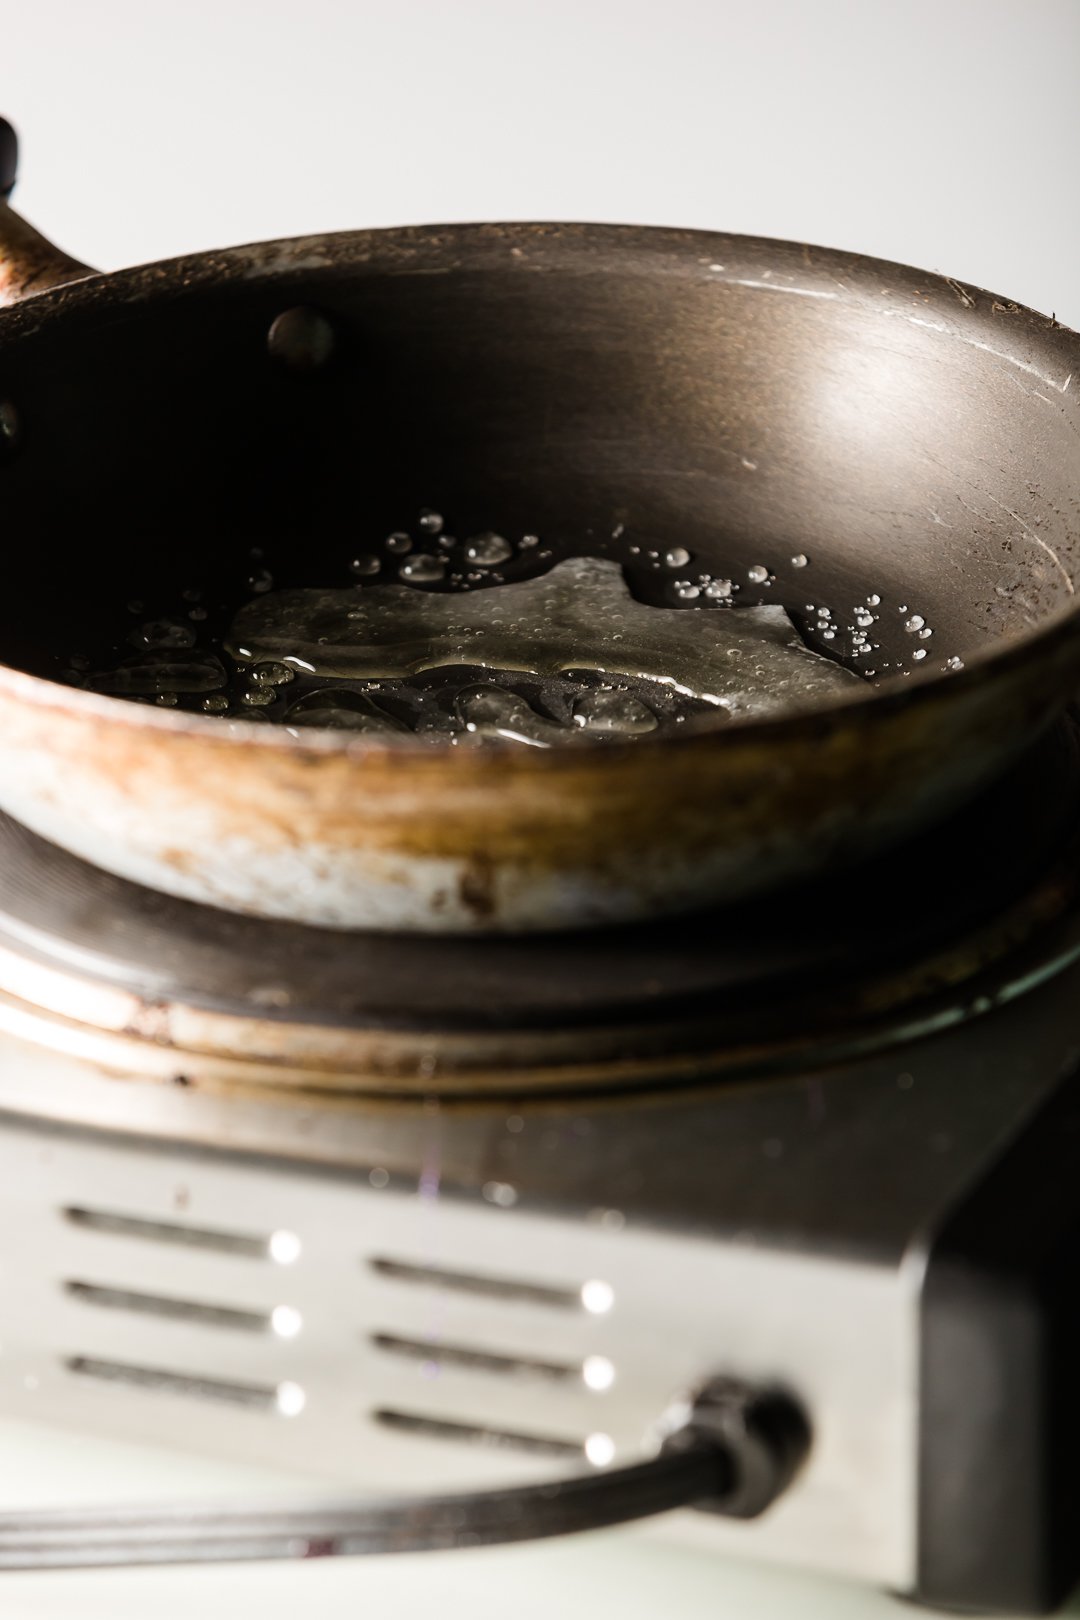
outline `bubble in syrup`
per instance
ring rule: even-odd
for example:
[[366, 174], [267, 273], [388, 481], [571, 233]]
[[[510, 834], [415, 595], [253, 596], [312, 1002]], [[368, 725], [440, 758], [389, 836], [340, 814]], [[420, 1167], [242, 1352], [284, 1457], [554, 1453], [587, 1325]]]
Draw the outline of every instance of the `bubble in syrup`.
[[423, 552], [407, 559], [400, 565], [399, 574], [401, 578], [416, 583], [433, 583], [441, 581], [445, 576], [446, 560]]
[[733, 589], [732, 580], [714, 580], [704, 587], [704, 595], [710, 599], [718, 599], [722, 600], [731, 598]]
[[191, 648], [196, 642], [196, 632], [187, 624], [183, 624], [168, 620], [160, 620], [147, 622], [129, 635], [128, 642], [139, 649], [156, 650]]
[[933, 635], [932, 629], [928, 626], [927, 626], [919, 630], [918, 634], [920, 639], [927, 639]]
[[923, 617], [919, 614], [915, 614], [905, 621], [904, 629], [911, 634], [924, 628], [925, 621]]
[[763, 583], [768, 580], [769, 574], [767, 567], [760, 565], [753, 565], [748, 570], [748, 577], [751, 582], [756, 583]]
[[470, 538], [465, 545], [465, 559], [477, 567], [485, 568], [494, 567], [510, 558], [513, 553], [513, 548], [505, 538], [491, 531], [485, 531]]
[[381, 563], [379, 557], [365, 553], [359, 555], [352, 560], [349, 566], [352, 573], [359, 577], [367, 577], [379, 574]]
[[259, 686], [245, 691], [241, 695], [241, 701], [246, 705], [252, 707], [264, 707], [275, 702], [278, 694], [273, 686]]
[[601, 688], [585, 694], [574, 703], [572, 713], [575, 725], [587, 730], [614, 733], [638, 734], [655, 729], [658, 723], [655, 715], [638, 699], [630, 693], [616, 689], [605, 690]]
[[666, 566], [677, 568], [685, 567], [691, 559], [689, 551], [682, 547], [674, 547], [665, 552], [663, 560]]
[[926, 649], [920, 648], [914, 651], [912, 656], [914, 660], [919, 661], [925, 659], [927, 655]]
[[412, 541], [410, 536], [403, 531], [396, 531], [387, 536], [385, 546], [388, 551], [396, 555], [406, 555], [412, 548]]
[[176, 692], [166, 691], [158, 694], [155, 701], [159, 706], [174, 707], [178, 705], [178, 697]]
[[808, 557], [804, 554], [800, 553], [792, 556], [791, 561], [793, 567], [798, 568], [805, 568], [808, 564]]
[[961, 670], [965, 667], [962, 659], [956, 655], [948, 659], [945, 666], [947, 670], [953, 671], [957, 671]]
[[286, 684], [295, 679], [295, 671], [285, 664], [278, 662], [268, 662], [258, 664], [251, 673], [251, 679], [259, 686], [274, 687]]
[[426, 535], [438, 535], [442, 531], [444, 524], [443, 516], [439, 513], [430, 509], [422, 509], [419, 518], [418, 525], [422, 533]]
[[221, 714], [227, 712], [229, 708], [229, 699], [225, 694], [216, 693], [203, 698], [201, 708], [208, 713]]
[[871, 607], [880, 605], [881, 599], [877, 593], [871, 593], [866, 600]]
[[873, 615], [869, 612], [864, 610], [858, 610], [855, 615], [855, 621], [858, 626], [865, 628], [872, 626], [874, 619]]
[[701, 594], [701, 588], [687, 580], [686, 582], [676, 582], [675, 589], [675, 594], [678, 599], [686, 601], [697, 599]]
[[249, 576], [247, 582], [248, 588], [255, 594], [264, 594], [272, 589], [274, 582], [272, 574], [266, 568], [260, 568], [253, 571]]
[[532, 534], [527, 534], [522, 536], [519, 544], [521, 550], [530, 549], [536, 547], [539, 543], [539, 536]]

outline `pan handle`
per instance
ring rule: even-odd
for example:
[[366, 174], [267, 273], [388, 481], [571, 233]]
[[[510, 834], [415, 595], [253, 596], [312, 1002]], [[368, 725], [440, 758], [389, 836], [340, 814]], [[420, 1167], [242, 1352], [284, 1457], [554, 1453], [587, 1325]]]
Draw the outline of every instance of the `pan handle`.
[[14, 304], [29, 296], [56, 286], [80, 280], [97, 273], [92, 268], [62, 252], [9, 207], [7, 200], [15, 184], [19, 143], [15, 131], [6, 120], [0, 117], [0, 306]]

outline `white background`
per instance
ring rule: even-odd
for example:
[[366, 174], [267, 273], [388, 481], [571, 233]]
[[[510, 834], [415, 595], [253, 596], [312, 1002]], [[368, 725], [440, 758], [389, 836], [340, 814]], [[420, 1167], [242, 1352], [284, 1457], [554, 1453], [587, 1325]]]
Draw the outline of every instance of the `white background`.
[[263, 237], [395, 223], [506, 218], [568, 218], [687, 225], [795, 238], [877, 254], [944, 272], [1080, 323], [1080, 5], [1073, 0], [617, 0], [0, 0], [0, 105], [25, 140], [19, 205], [75, 255], [107, 267]]
[[[106, 267], [269, 236], [385, 224], [494, 218], [559, 218], [668, 223], [798, 238], [936, 268], [1080, 324], [1080, 0], [553, 0], [0, 0], [0, 106], [24, 138], [18, 206], [71, 252]], [[881, 1596], [671, 1550], [636, 1534], [568, 1545], [346, 1567], [3, 1578], [3, 1620], [132, 1620], [312, 1613], [412, 1620], [421, 1616], [699, 1620], [869, 1620], [912, 1613]], [[191, 1464], [141, 1466], [131, 1453], [10, 1425], [3, 1429], [3, 1505], [108, 1492], [166, 1491]]]

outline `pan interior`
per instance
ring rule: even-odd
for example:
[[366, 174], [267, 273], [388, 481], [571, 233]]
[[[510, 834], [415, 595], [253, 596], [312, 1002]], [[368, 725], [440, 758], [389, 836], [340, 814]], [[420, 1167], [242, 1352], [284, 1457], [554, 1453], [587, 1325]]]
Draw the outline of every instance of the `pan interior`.
[[[1071, 338], [1019, 310], [1008, 314], [938, 278], [768, 243], [600, 228], [549, 232], [513, 227], [347, 238], [312, 264], [300, 254], [250, 250], [183, 274], [134, 272], [5, 315], [0, 394], [17, 412], [18, 434], [0, 469], [6, 588], [0, 596], [0, 659], [58, 679], [71, 652], [107, 661], [131, 629], [130, 601], [149, 617], [172, 612], [186, 589], [204, 591], [207, 635], [222, 635], [260, 568], [282, 589], [347, 583], [350, 562], [432, 507], [451, 516], [458, 534], [540, 535], [521, 578], [582, 555], [615, 559], [638, 601], [672, 604], [671, 573], [648, 554], [683, 547], [693, 559], [689, 574], [737, 582], [740, 604], [782, 603], [812, 647], [851, 665], [858, 614], [872, 610], [879, 677], [943, 668], [1029, 631], [1071, 605], [1078, 565], [1080, 431], [1067, 377]], [[317, 311], [330, 337], [318, 354], [271, 352], [271, 323], [293, 308]]]

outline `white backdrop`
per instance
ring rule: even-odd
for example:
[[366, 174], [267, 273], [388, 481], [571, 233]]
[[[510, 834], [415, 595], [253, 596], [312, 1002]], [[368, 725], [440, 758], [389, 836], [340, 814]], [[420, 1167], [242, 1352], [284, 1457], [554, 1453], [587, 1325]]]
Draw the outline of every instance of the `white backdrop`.
[[260, 237], [369, 225], [491, 218], [566, 218], [678, 224], [792, 237], [896, 258], [976, 282], [1080, 326], [1080, 2], [1073, 0], [577, 0], [0, 0], [0, 108], [20, 127], [25, 148], [19, 205], [74, 253], [107, 267]]

